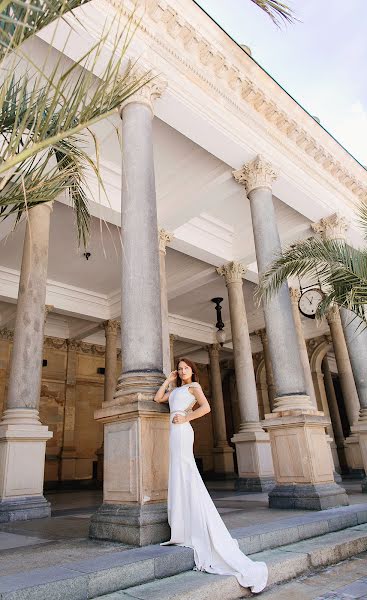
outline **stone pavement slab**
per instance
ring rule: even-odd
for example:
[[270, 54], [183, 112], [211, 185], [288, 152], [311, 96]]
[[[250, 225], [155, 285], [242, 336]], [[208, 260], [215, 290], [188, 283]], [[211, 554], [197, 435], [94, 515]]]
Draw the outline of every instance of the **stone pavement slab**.
[[40, 538], [35, 536], [28, 536], [3, 532], [0, 531], [0, 551], [5, 550], [22, 547], [29, 546], [42, 543], [46, 543], [50, 541], [50, 540], [44, 538]]

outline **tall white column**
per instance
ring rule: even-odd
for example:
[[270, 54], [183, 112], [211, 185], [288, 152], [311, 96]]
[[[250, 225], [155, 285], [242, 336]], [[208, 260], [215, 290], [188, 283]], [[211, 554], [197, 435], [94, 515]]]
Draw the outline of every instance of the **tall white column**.
[[212, 393], [212, 410], [214, 430], [215, 445], [214, 450], [214, 471], [219, 476], [233, 476], [234, 472], [233, 454], [233, 450], [229, 445], [227, 440], [226, 425], [220, 366], [219, 358], [220, 346], [218, 343], [207, 346], [210, 362], [211, 391]]
[[91, 519], [90, 537], [116, 540], [139, 546], [163, 541], [169, 534], [166, 503], [168, 476], [168, 439], [169, 423], [167, 406], [153, 402], [155, 393], [164, 380], [163, 370], [160, 274], [157, 215], [152, 136], [153, 100], [159, 97], [166, 86], [155, 78], [126, 100], [121, 109], [122, 127], [122, 182], [121, 225], [124, 251], [122, 255], [122, 310], [121, 314], [122, 370], [112, 404], [108, 403], [95, 413], [95, 418], [104, 423], [104, 471], [103, 504]]
[[13, 347], [8, 388], [7, 405], [0, 422], [0, 522], [46, 517], [50, 516], [50, 505], [43, 496], [43, 488], [46, 442], [53, 434], [39, 422], [39, 408], [44, 331], [46, 287], [47, 277], [50, 219], [52, 203], [43, 203], [28, 210], [20, 277]]
[[236, 450], [239, 476], [236, 486], [240, 489], [255, 491], [267, 490], [274, 486], [274, 475], [270, 445], [269, 434], [265, 433], [259, 421], [259, 414], [257, 394], [250, 339], [243, 293], [243, 279], [246, 269], [241, 263], [233, 261], [216, 269], [219, 274], [224, 276], [228, 293], [233, 351], [241, 422], [239, 430], [232, 439], [236, 446]]
[[306, 385], [306, 391], [314, 407], [317, 408], [317, 404], [309, 361], [306, 343], [304, 336], [302, 323], [298, 306], [298, 304], [301, 294], [299, 289], [290, 287], [289, 290], [294, 321], [297, 338], [299, 352]]
[[171, 371], [171, 359], [170, 346], [169, 323], [167, 289], [166, 272], [166, 247], [173, 239], [173, 235], [160, 227], [159, 232], [159, 248], [160, 270], [161, 302], [162, 332], [163, 365], [163, 371], [167, 377]]
[[[299, 351], [287, 284], [285, 283], [276, 295], [263, 306], [276, 388], [275, 406], [272, 415], [267, 415], [264, 424], [270, 435], [275, 475], [277, 484], [269, 495], [269, 503], [271, 507], [321, 509], [348, 503], [346, 492], [334, 482], [333, 467], [325, 431], [328, 421], [323, 414], [316, 410], [306, 392], [306, 386]], [[250, 204], [258, 269], [261, 276], [271, 264], [275, 256], [281, 254], [281, 247], [272, 198], [272, 183], [278, 177], [271, 165], [259, 156], [234, 173], [235, 180], [245, 186]]]
[[174, 347], [174, 343], [177, 338], [174, 334], [170, 334], [169, 336], [170, 350], [170, 359], [171, 371], [175, 370], [175, 360]]

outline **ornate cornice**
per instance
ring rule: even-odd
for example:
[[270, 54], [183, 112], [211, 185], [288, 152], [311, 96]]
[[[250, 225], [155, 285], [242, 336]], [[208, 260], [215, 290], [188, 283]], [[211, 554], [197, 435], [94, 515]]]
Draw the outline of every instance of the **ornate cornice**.
[[166, 248], [167, 244], [171, 243], [174, 237], [174, 234], [169, 232], [162, 228], [160, 228], [158, 232], [159, 247], [159, 251], [163, 253], [164, 254], [166, 254]]
[[289, 290], [290, 297], [292, 304], [298, 304], [298, 302], [301, 296], [301, 293], [299, 289], [297, 288], [290, 287]]
[[108, 321], [104, 321], [102, 325], [105, 331], [106, 338], [109, 334], [116, 335], [121, 331], [121, 322], [118, 320], [106, 320]]
[[[91, 344], [77, 340], [45, 336], [44, 339], [44, 348], [55, 350], [61, 350], [65, 351], [69, 350], [91, 355], [104, 356], [105, 352], [105, 347], [100, 345]], [[12, 341], [14, 336], [14, 331], [4, 328], [0, 329], [0, 339]]]
[[[130, 10], [118, 0], [109, 0], [110, 4], [116, 9], [126, 15], [136, 14], [133, 18], [135, 25], [169, 54], [186, 69], [195, 74], [210, 91], [219, 95], [240, 114], [248, 114], [247, 103], [265, 121], [264, 125], [272, 136], [286, 140], [353, 193], [361, 199], [367, 198], [367, 186], [345, 165], [347, 159], [354, 168], [354, 159], [346, 154], [343, 148], [339, 147], [341, 157], [339, 161], [329, 149], [327, 142], [333, 145], [334, 140], [325, 138], [326, 144], [315, 139], [312, 134], [312, 118], [301, 108], [303, 120], [296, 121], [286, 107], [290, 99], [285, 97], [284, 108], [274, 102], [273, 85], [265, 86], [259, 83], [263, 78], [257, 78], [256, 84], [251, 74], [256, 72], [253, 61], [244, 52], [241, 58], [250, 68], [241, 68], [239, 60], [235, 63], [233, 57], [236, 52], [216, 48], [213, 42], [206, 37], [199, 28], [188, 21], [164, 0], [149, 0], [147, 11], [142, 19], [137, 15], [135, 6]], [[322, 137], [330, 136], [315, 124]], [[310, 125], [307, 130], [302, 126], [305, 119]], [[158, 28], [150, 26], [149, 19], [158, 25]]]
[[264, 158], [259, 154], [254, 160], [246, 164], [240, 169], [233, 172], [233, 176], [238, 183], [245, 185], [247, 194], [248, 194], [255, 189], [263, 187], [267, 188], [271, 190], [273, 181], [277, 178], [277, 174], [270, 163], [264, 160]]
[[346, 233], [349, 227], [349, 223], [347, 219], [343, 216], [337, 213], [335, 213], [327, 217], [323, 218], [319, 221], [310, 225], [314, 232], [321, 235], [322, 238], [326, 240], [337, 240], [335, 239], [346, 240]]
[[242, 279], [245, 274], [248, 268], [241, 263], [234, 261], [232, 261], [215, 269], [218, 274], [225, 277], [225, 281], [227, 286], [233, 283], [242, 283]]
[[143, 84], [140, 88], [126, 99], [122, 104], [120, 108], [120, 116], [123, 117], [123, 110], [128, 104], [135, 103], [142, 104], [150, 108], [153, 115], [154, 113], [154, 104], [155, 100], [161, 97], [167, 86], [167, 82], [155, 75], [149, 74], [147, 75], [137, 72], [132, 78], [131, 84], [134, 85], [134, 83], [138, 85]]

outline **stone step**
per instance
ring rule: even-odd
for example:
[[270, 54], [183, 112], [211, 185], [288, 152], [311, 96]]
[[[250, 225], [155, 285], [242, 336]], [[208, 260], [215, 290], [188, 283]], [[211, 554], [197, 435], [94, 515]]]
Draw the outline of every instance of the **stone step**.
[[[265, 561], [269, 568], [269, 587], [289, 580], [318, 568], [337, 563], [367, 550], [367, 524], [362, 525], [282, 547], [252, 555], [253, 560]], [[253, 596], [250, 591], [241, 587], [235, 577], [221, 576], [192, 571], [129, 588], [99, 597], [99, 600], [197, 600], [232, 600]]]
[[[96, 598], [120, 590], [148, 584], [154, 585], [158, 579], [161, 584], [169, 579], [183, 575], [191, 581], [190, 577], [197, 577], [207, 585], [214, 586], [217, 576], [193, 572], [194, 561], [192, 550], [180, 547], [152, 545], [147, 547], [126, 549], [126, 546], [117, 551], [101, 553], [98, 557], [55, 565], [56, 566], [27, 571], [10, 576], [0, 575], [0, 600], [82, 600]], [[290, 557], [287, 547], [291, 544], [303, 543], [321, 540], [327, 541], [326, 536], [341, 531], [359, 527], [367, 522], [367, 504], [357, 504], [294, 517], [286, 517], [267, 523], [231, 530], [232, 535], [238, 539], [240, 547], [246, 554], [260, 557], [260, 553], [272, 552], [269, 564], [280, 555], [276, 553], [286, 553], [283, 558], [284, 568], [291, 578], [297, 574], [297, 569], [290, 566], [301, 560], [297, 553], [296, 557]], [[233, 588], [234, 583], [229, 577], [223, 584], [223, 577], [219, 577], [221, 584]], [[273, 572], [281, 572], [280, 565]]]

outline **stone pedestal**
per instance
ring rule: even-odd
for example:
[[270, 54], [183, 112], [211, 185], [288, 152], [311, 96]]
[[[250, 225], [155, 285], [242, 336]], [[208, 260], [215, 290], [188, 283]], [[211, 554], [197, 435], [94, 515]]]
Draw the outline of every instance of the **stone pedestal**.
[[167, 508], [166, 504], [169, 455], [169, 444], [168, 440], [169, 424], [166, 406], [152, 403], [152, 396], [148, 394], [140, 394], [139, 396], [125, 397], [126, 404], [117, 404], [103, 408], [95, 413], [95, 418], [104, 423], [104, 469], [103, 504], [91, 519], [90, 528], [90, 537], [113, 540], [129, 544], [140, 546], [161, 542], [169, 538], [169, 527], [167, 521]]
[[267, 415], [264, 425], [269, 431], [277, 484], [269, 495], [269, 507], [274, 508], [287, 508], [315, 510], [321, 510], [336, 506], [349, 505], [348, 497], [344, 489], [334, 482], [334, 467], [325, 431], [327, 420], [322, 413], [315, 411], [309, 414], [295, 411], [286, 411], [277, 415]]
[[238, 479], [236, 482], [236, 489], [244, 491], [259, 492], [269, 491], [274, 488], [275, 483], [274, 474], [273, 461], [271, 451], [269, 434], [261, 428], [253, 431], [245, 431], [235, 434], [231, 440], [236, 446], [236, 450], [238, 470]]
[[[353, 429], [359, 436], [359, 444], [361, 452], [364, 469], [365, 473], [367, 473], [367, 409], [362, 409], [361, 412], [360, 418], [357, 424]], [[362, 492], [367, 493], [367, 477], [365, 476], [362, 482]]]

